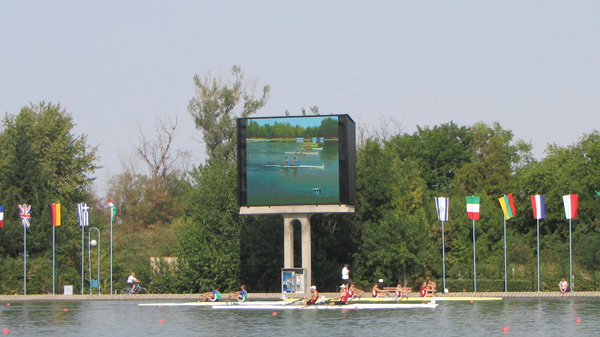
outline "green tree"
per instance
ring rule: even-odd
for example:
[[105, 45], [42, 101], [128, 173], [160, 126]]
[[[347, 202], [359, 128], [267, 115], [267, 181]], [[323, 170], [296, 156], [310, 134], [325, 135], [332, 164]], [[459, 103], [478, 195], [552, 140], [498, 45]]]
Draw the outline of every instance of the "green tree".
[[467, 127], [461, 127], [452, 122], [431, 128], [417, 126], [419, 130], [411, 135], [405, 134], [392, 137], [389, 143], [402, 159], [407, 158], [418, 161], [419, 165], [422, 169], [422, 174], [427, 183], [429, 189], [441, 192], [445, 192], [451, 187], [457, 171], [463, 164], [471, 160], [472, 153], [470, 148], [473, 137], [471, 130]]
[[211, 290], [213, 286], [219, 286], [222, 290], [229, 289], [235, 289], [240, 276], [240, 247], [242, 220], [238, 214], [236, 183], [237, 165], [223, 160], [210, 159], [207, 164], [201, 165], [192, 172], [193, 190], [191, 194], [190, 204], [185, 221], [177, 228], [178, 240], [177, 257], [184, 262], [180, 263], [181, 271], [180, 276], [189, 281], [189, 286], [185, 291], [197, 292]]
[[266, 104], [270, 90], [269, 86], [263, 86], [261, 97], [255, 98], [251, 84], [245, 80], [244, 74], [239, 67], [235, 66], [231, 69], [232, 81], [224, 81], [220, 76], [213, 78], [209, 72], [202, 80], [198, 75], [194, 79], [197, 94], [190, 100], [188, 109], [195, 121], [196, 126], [202, 133], [208, 157], [206, 164], [196, 167], [190, 175], [192, 186], [191, 196], [186, 211], [186, 218], [177, 229], [178, 236], [177, 255], [182, 262], [178, 264], [180, 278], [193, 281], [185, 291], [206, 291], [217, 285], [223, 289], [236, 289], [240, 278], [241, 235], [244, 221], [238, 214], [236, 177], [237, 173], [236, 158], [237, 140], [237, 117], [247, 117], [256, 112]]
[[231, 73], [234, 79], [230, 82], [223, 80], [221, 76], [213, 77], [208, 72], [202, 80], [197, 74], [194, 78], [196, 90], [196, 96], [190, 100], [188, 108], [194, 119], [197, 128], [202, 132], [207, 154], [211, 158], [219, 158], [229, 161], [234, 161], [236, 154], [237, 140], [236, 133], [237, 128], [236, 117], [246, 118], [265, 106], [271, 89], [268, 85], [262, 88], [262, 95], [257, 99], [254, 95], [252, 84], [245, 80], [244, 72], [237, 66], [232, 66]]
[[369, 139], [359, 153], [357, 160], [357, 218], [359, 219], [358, 250], [355, 255], [356, 278], [366, 284], [370, 284], [376, 279], [383, 278], [392, 282], [400, 281], [404, 284], [411, 282], [424, 273], [427, 254], [431, 246], [427, 241], [429, 232], [422, 206], [423, 198], [426, 187], [425, 182], [421, 176], [416, 162], [409, 159], [403, 159], [398, 155], [393, 146], [384, 147], [379, 143]]
[[[76, 273], [70, 273], [64, 269], [79, 270], [80, 256], [80, 247], [77, 233], [75, 204], [86, 200], [89, 196], [87, 189], [93, 181], [91, 175], [96, 168], [96, 148], [88, 146], [85, 135], [79, 136], [71, 134], [74, 124], [71, 116], [59, 105], [42, 102], [22, 108], [18, 115], [8, 115], [4, 118], [2, 131], [0, 135], [0, 198], [5, 207], [6, 225], [0, 238], [0, 256], [18, 259], [22, 252], [22, 240], [15, 239], [22, 237], [23, 231], [18, 218], [17, 205], [25, 203], [32, 205], [31, 228], [27, 230], [27, 252], [30, 257], [31, 266], [28, 270], [28, 293], [51, 291], [51, 264], [52, 228], [48, 206], [53, 203], [60, 203], [62, 207], [62, 226], [57, 229], [57, 254], [62, 254], [56, 264], [65, 272], [61, 275], [79, 275]], [[63, 276], [68, 284], [78, 284], [69, 276]], [[0, 288], [6, 291], [13, 291], [9, 288]], [[20, 280], [18, 275], [11, 276]]]

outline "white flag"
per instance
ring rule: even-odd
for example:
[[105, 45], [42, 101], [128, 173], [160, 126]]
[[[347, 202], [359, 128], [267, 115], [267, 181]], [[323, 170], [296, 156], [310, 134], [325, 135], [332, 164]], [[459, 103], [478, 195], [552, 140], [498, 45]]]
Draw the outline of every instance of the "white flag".
[[435, 199], [438, 218], [438, 220], [443, 221], [448, 221], [448, 214], [449, 198], [441, 197], [436, 197]]

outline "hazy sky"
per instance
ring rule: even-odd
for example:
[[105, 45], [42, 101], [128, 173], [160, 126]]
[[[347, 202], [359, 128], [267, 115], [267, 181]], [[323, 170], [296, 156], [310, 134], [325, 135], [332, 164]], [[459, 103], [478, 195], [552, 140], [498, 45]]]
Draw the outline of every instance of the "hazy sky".
[[106, 168], [97, 172], [101, 190], [106, 190], [107, 177], [121, 172], [120, 157], [132, 155], [136, 141], [134, 130], [137, 122], [151, 134], [157, 118], [178, 115], [179, 123], [176, 148], [192, 151], [196, 164], [204, 159], [204, 145], [186, 106], [194, 94], [193, 75], [209, 72], [227, 74], [232, 65], [238, 65], [260, 86], [268, 84], [272, 90], [268, 104], [257, 116], [279, 116], [287, 110], [294, 116], [304, 107], [318, 106], [322, 114], [348, 114], [359, 124], [378, 124], [384, 118], [400, 122], [404, 132], [413, 133], [417, 126], [432, 126], [453, 121], [460, 125], [497, 121], [514, 132], [515, 138], [533, 142], [535, 156], [542, 159], [547, 143], [569, 146], [598, 127], [600, 120], [600, 3], [596, 1], [211, 1], [56, 1], [0, 1], [0, 113], [17, 114], [23, 106], [42, 101], [59, 103], [74, 117], [76, 134], [88, 134], [88, 144], [99, 147], [100, 164]]

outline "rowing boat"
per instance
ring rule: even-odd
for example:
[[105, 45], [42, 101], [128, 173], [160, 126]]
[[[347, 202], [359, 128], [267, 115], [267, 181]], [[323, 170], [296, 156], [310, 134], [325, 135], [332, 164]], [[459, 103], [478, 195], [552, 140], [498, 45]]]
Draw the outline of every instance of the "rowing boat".
[[378, 303], [383, 302], [390, 302], [394, 303], [401, 302], [427, 302], [433, 300], [437, 302], [444, 301], [500, 301], [504, 299], [501, 297], [475, 297], [477, 296], [469, 297], [451, 297], [447, 296], [433, 297], [422, 297], [418, 296], [416, 297], [379, 297], [375, 298], [371, 297], [353, 298], [349, 299], [349, 302], [358, 302], [363, 303], [374, 302]]
[[212, 302], [184, 302], [154, 303], [139, 303], [138, 306], [151, 306], [156, 307], [160, 306], [167, 307], [184, 306], [203, 307], [224, 306], [259, 305], [268, 305], [272, 306], [277, 305], [287, 305], [290, 304], [282, 301], [254, 301], [242, 302], [232, 301]]
[[294, 169], [299, 168], [306, 168], [321, 169], [325, 169], [324, 164], [319, 166], [317, 165], [289, 165], [269, 164], [265, 164], [267, 165], [263, 165], [263, 167], [273, 167], [289, 169], [288, 168]]
[[299, 310], [297, 309], [306, 310], [324, 310], [347, 309], [352, 309], [356, 310], [363, 309], [389, 309], [387, 310], [396, 309], [430, 309], [435, 308], [439, 304], [432, 302], [428, 303], [361, 303], [341, 305], [328, 304], [316, 305], [295, 304], [285, 305], [246, 305], [214, 306], [211, 309], [232, 310]]
[[318, 155], [321, 153], [319, 152], [295, 152], [287, 151], [283, 153], [289, 154], [300, 155]]

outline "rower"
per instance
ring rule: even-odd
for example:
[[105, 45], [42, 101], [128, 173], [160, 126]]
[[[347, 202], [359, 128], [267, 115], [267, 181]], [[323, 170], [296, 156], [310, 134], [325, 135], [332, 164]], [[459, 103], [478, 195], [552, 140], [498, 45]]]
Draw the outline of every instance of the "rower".
[[348, 291], [350, 298], [354, 298], [356, 296], [358, 297], [356, 293], [360, 291], [355, 287], [354, 283], [351, 283], [349, 288]]
[[311, 293], [311, 297], [307, 300], [306, 304], [308, 305], [312, 305], [317, 304], [317, 303], [319, 299], [319, 293], [316, 286], [314, 285], [310, 287]]
[[241, 303], [247, 300], [248, 294], [246, 288], [246, 287], [243, 283], [241, 286], [241, 290], [238, 292], [236, 292], [237, 296], [237, 301]]
[[219, 287], [214, 287], [213, 291], [204, 294], [204, 302], [208, 302], [208, 301], [212, 302], [216, 302], [220, 301], [221, 297], [221, 294], [218, 288]]
[[423, 282], [423, 283], [420, 289], [420, 295], [421, 297], [425, 297], [427, 294], [427, 282]]
[[[402, 285], [399, 283], [398, 282], [396, 289], [395, 288], [395, 293], [397, 297], [401, 297], [403, 296], [402, 291]], [[404, 296], [408, 297], [408, 296], [406, 293]]]
[[336, 305], [345, 305], [348, 300], [349, 296], [349, 292], [347, 290], [345, 285], [343, 284], [340, 286], [341, 290], [341, 295], [339, 301], [335, 302], [332, 302]]
[[375, 298], [379, 296], [379, 292], [384, 292], [384, 290], [380, 289], [377, 283], [375, 283], [372, 289], [371, 295]]

